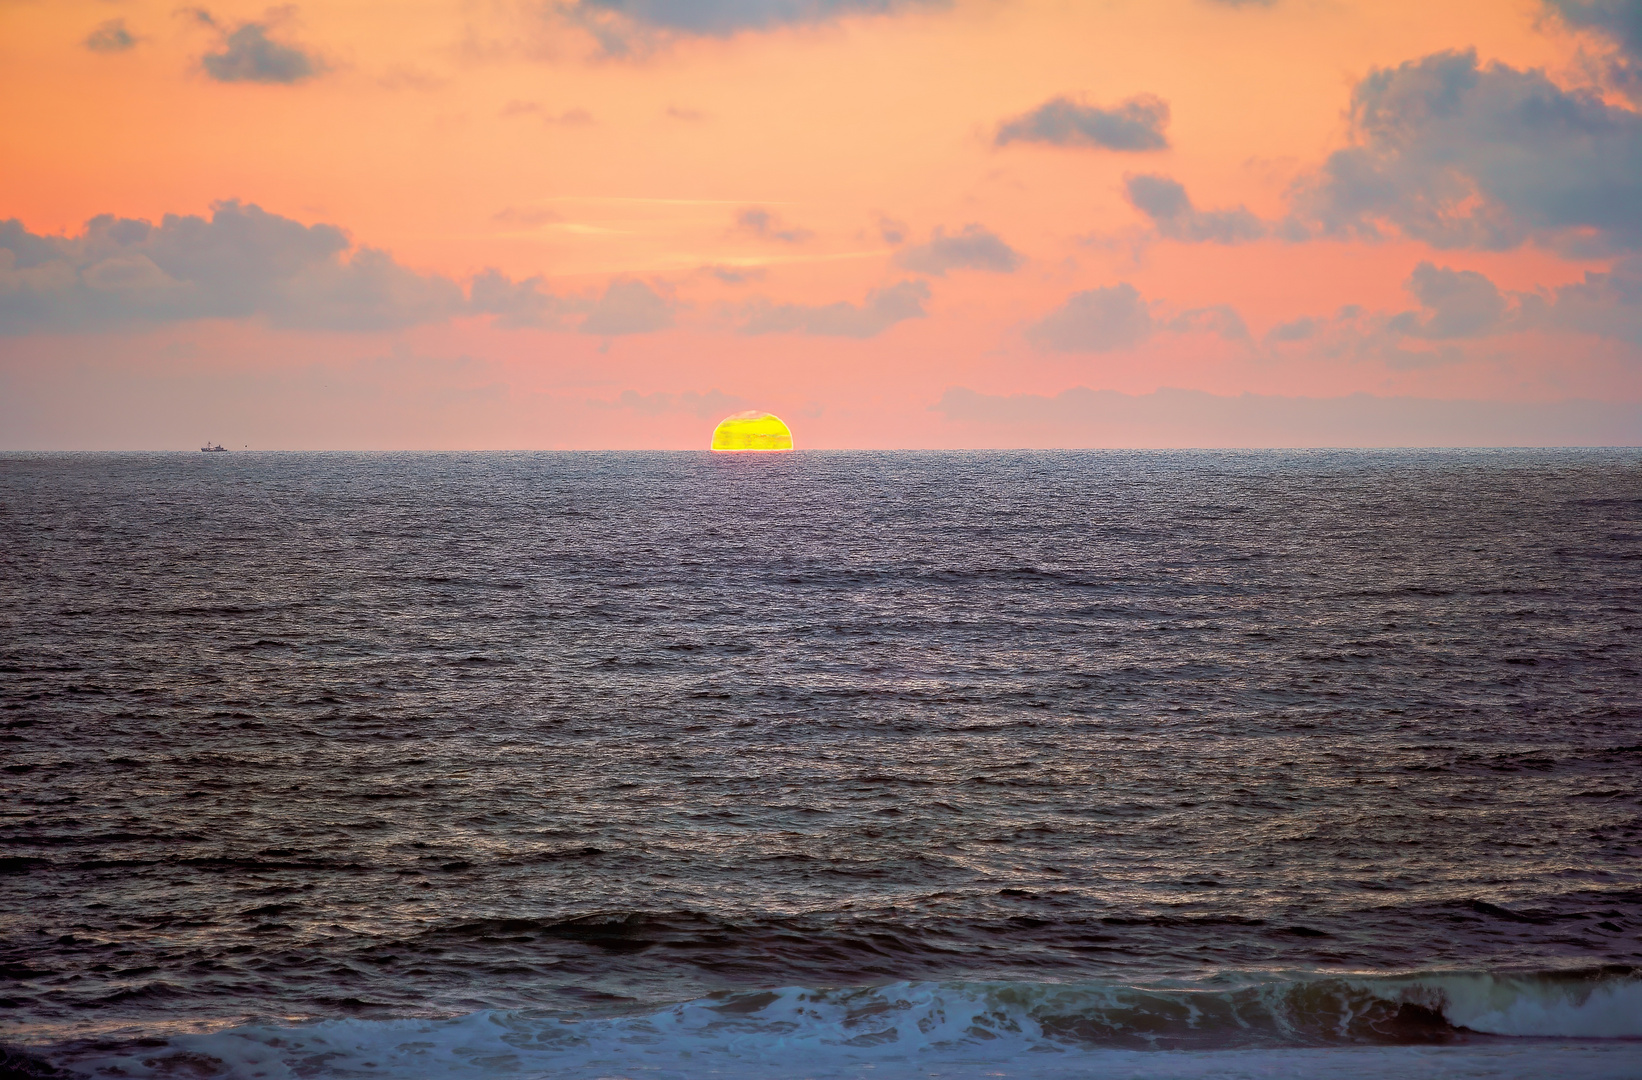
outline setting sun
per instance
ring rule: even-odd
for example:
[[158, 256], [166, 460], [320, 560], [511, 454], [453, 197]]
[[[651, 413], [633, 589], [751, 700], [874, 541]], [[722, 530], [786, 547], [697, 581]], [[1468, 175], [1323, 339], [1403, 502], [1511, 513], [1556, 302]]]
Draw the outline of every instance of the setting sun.
[[793, 450], [792, 434], [787, 425], [778, 417], [772, 414], [754, 410], [735, 414], [721, 421], [713, 433], [711, 448], [714, 452], [784, 452]]

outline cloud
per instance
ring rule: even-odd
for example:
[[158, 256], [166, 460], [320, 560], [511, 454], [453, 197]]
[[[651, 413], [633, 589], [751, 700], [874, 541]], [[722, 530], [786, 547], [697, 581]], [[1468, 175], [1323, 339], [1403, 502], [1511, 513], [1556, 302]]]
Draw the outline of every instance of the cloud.
[[92, 219], [79, 237], [33, 236], [15, 220], [0, 225], [0, 318], [10, 331], [99, 329], [132, 323], [261, 316], [275, 326], [327, 330], [387, 329], [446, 318], [461, 311], [466, 303], [459, 285], [439, 275], [422, 275], [401, 266], [387, 253], [363, 247], [350, 254], [348, 236], [333, 225], [306, 225], [233, 200], [216, 204], [211, 217], [167, 215], [159, 224], [104, 215]]
[[1164, 323], [1164, 329], [1178, 333], [1212, 333], [1228, 341], [1243, 343], [1252, 343], [1252, 337], [1241, 315], [1229, 305], [1216, 305], [1207, 307], [1187, 310]]
[[1054, 395], [989, 395], [958, 386], [947, 390], [931, 410], [971, 432], [977, 446], [1042, 447], [1331, 447], [1631, 445], [1642, 443], [1642, 405], [1578, 400], [1547, 403], [1512, 403], [1352, 395], [1330, 399], [1248, 394], [1226, 397], [1195, 390], [1167, 388], [1141, 395], [1076, 387]]
[[125, 51], [134, 47], [138, 41], [126, 26], [124, 18], [115, 18], [102, 23], [88, 35], [83, 44], [91, 51], [109, 53]]
[[772, 305], [767, 302], [753, 306], [741, 331], [747, 334], [790, 333], [858, 338], [871, 338], [903, 320], [926, 317], [924, 306], [931, 292], [924, 282], [910, 280], [870, 292], [862, 305], [840, 302], [828, 305]]
[[1522, 325], [1599, 336], [1642, 346], [1642, 257], [1633, 256], [1620, 261], [1608, 272], [1586, 272], [1583, 281], [1560, 287], [1548, 295], [1530, 294], [1518, 296], [1518, 317]]
[[793, 244], [803, 243], [815, 235], [809, 230], [786, 224], [775, 214], [763, 207], [744, 207], [735, 214], [735, 230], [764, 239]]
[[1458, 271], [1423, 262], [1417, 266], [1406, 285], [1425, 309], [1424, 313], [1403, 313], [1392, 320], [1391, 327], [1396, 331], [1432, 340], [1476, 337], [1502, 328], [1507, 310], [1507, 299], [1487, 277], [1474, 271]]
[[882, 238], [887, 244], [899, 244], [904, 241], [909, 231], [907, 224], [902, 221], [879, 214], [877, 221], [877, 227]]
[[[245, 82], [292, 84], [320, 73], [323, 69], [322, 62], [301, 47], [274, 41], [267, 37], [269, 27], [266, 23], [245, 22], [225, 35], [218, 51], [205, 53], [201, 63], [209, 77], [220, 82]], [[197, 8], [194, 14], [203, 22], [216, 26], [209, 13]]]
[[1151, 219], [1158, 232], [1167, 238], [1191, 242], [1207, 242], [1233, 244], [1257, 239], [1265, 234], [1266, 228], [1259, 218], [1242, 206], [1230, 210], [1200, 211], [1195, 208], [1182, 185], [1167, 176], [1141, 174], [1125, 176], [1126, 194], [1131, 204]]
[[1390, 229], [1438, 248], [1511, 249], [1531, 239], [1565, 252], [1588, 254], [1642, 248], [1642, 114], [1607, 104], [1594, 91], [1560, 89], [1537, 70], [1520, 71], [1498, 63], [1479, 68], [1475, 51], [1441, 53], [1371, 73], [1354, 90], [1350, 111], [1355, 145], [1337, 151], [1298, 189], [1293, 216], [1281, 229], [1287, 237], [1379, 238]]
[[1169, 104], [1154, 95], [1138, 95], [1110, 109], [1078, 103], [1064, 96], [1054, 98], [1026, 113], [1003, 122], [995, 133], [995, 145], [1002, 146], [1018, 141], [1046, 143], [1060, 146], [1093, 147], [1126, 152], [1139, 152], [1166, 149], [1169, 145], [1165, 132], [1170, 116]]
[[785, 27], [817, 24], [860, 15], [894, 15], [906, 10], [944, 8], [951, 0], [559, 0], [555, 7], [561, 15], [592, 33], [604, 51], [613, 55], [623, 55], [650, 48], [676, 37], [729, 37], [745, 31], [769, 31]]
[[940, 276], [953, 269], [975, 269], [1001, 273], [1012, 273], [1020, 266], [1021, 256], [998, 236], [978, 224], [972, 223], [955, 235], [947, 235], [942, 227], [937, 227], [928, 243], [905, 249], [897, 254], [895, 260], [897, 265], [916, 272]]
[[1302, 317], [1291, 321], [1280, 324], [1269, 331], [1266, 336], [1268, 341], [1287, 343], [1309, 340], [1318, 333], [1320, 326], [1318, 320], [1310, 317]]
[[763, 279], [766, 275], [766, 269], [759, 267], [724, 265], [707, 265], [699, 268], [701, 272], [708, 274], [724, 284], [737, 285]]
[[590, 400], [588, 404], [596, 408], [629, 410], [644, 416], [657, 416], [672, 413], [685, 413], [703, 420], [719, 419], [748, 408], [749, 404], [745, 399], [713, 389], [703, 393], [692, 391], [677, 393], [660, 392], [641, 394], [633, 390], [625, 390], [613, 401]]
[[468, 310], [474, 313], [494, 315], [496, 325], [506, 328], [561, 329], [567, 315], [588, 310], [587, 302], [555, 296], [544, 290], [540, 276], [515, 282], [491, 267], [475, 276], [471, 281]]
[[1127, 283], [1079, 292], [1068, 298], [1063, 305], [1029, 329], [1028, 336], [1041, 345], [1060, 351], [1082, 351], [1105, 352], [1132, 346], [1150, 337], [1154, 329], [1154, 322], [1147, 305], [1135, 288]]
[[0, 326], [4, 333], [73, 332], [199, 319], [261, 319], [279, 328], [328, 331], [389, 330], [470, 315], [492, 315], [498, 327], [568, 329], [571, 316], [586, 314], [578, 329], [605, 335], [642, 332], [671, 325], [672, 305], [643, 282], [613, 280], [601, 298], [554, 295], [538, 276], [515, 282], [492, 268], [473, 277], [466, 295], [460, 284], [439, 274], [422, 274], [398, 264], [389, 253], [369, 248], [352, 249], [344, 231], [329, 224], [307, 225], [234, 200], [216, 204], [211, 217], [167, 215], [159, 224], [104, 215], [92, 219], [78, 237], [33, 235], [16, 220], [0, 222]]
[[579, 126], [591, 124], [594, 119], [592, 114], [584, 108], [572, 108], [559, 113], [550, 112], [537, 102], [518, 100], [512, 100], [497, 114], [502, 118], [513, 118], [523, 116], [533, 116], [547, 123], [568, 126]]
[[612, 336], [653, 332], [670, 327], [674, 320], [673, 303], [649, 284], [635, 279], [617, 279], [611, 282], [578, 328], [583, 333]]
[[1607, 39], [1614, 50], [1609, 58], [1607, 74], [1611, 82], [1635, 100], [1642, 100], [1642, 0], [1544, 0], [1546, 7], [1557, 14], [1573, 30], [1587, 30]]

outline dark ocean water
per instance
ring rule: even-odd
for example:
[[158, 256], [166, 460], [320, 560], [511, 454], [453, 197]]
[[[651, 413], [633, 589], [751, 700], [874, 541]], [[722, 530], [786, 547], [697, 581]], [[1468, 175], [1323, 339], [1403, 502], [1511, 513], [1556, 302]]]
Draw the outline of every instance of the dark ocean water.
[[1642, 1075], [1642, 567], [1642, 451], [1586, 451], [660, 454], [15, 454], [0, 459], [0, 1040], [18, 1049], [11, 1067], [150, 1076], [893, 1076]]

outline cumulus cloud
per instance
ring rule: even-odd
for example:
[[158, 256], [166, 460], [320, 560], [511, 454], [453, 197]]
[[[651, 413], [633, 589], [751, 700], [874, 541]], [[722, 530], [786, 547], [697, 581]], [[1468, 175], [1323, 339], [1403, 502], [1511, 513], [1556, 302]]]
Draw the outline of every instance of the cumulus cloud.
[[674, 304], [653, 285], [617, 278], [598, 297], [554, 295], [539, 276], [516, 281], [491, 268], [473, 277], [467, 289], [443, 275], [420, 273], [399, 264], [389, 253], [366, 247], [354, 249], [343, 230], [328, 224], [309, 225], [230, 200], [216, 205], [210, 217], [167, 215], [159, 224], [105, 215], [92, 219], [78, 237], [37, 236], [12, 219], [0, 225], [0, 333], [72, 332], [197, 319], [260, 319], [280, 328], [328, 331], [389, 330], [470, 315], [490, 315], [499, 327], [575, 330], [607, 336], [655, 331], [672, 325]]
[[1126, 282], [1115, 285], [1079, 292], [1068, 298], [1064, 304], [1029, 329], [1028, 336], [1037, 343], [1059, 351], [1110, 351], [1136, 345], [1151, 336], [1155, 325], [1148, 306], [1134, 287]]
[[813, 233], [809, 230], [783, 222], [777, 215], [763, 207], [745, 207], [736, 212], [734, 227], [735, 231], [765, 239], [792, 244], [802, 243], [813, 237]]
[[670, 38], [691, 36], [728, 37], [746, 31], [768, 31], [785, 27], [817, 24], [859, 15], [888, 15], [919, 8], [947, 7], [951, 0], [559, 0], [555, 7], [563, 16], [589, 30], [608, 54], [622, 55], [652, 47]]
[[1487, 277], [1474, 271], [1459, 271], [1422, 262], [1414, 271], [1405, 287], [1419, 300], [1424, 311], [1403, 313], [1391, 320], [1390, 326], [1395, 331], [1432, 340], [1476, 337], [1502, 328], [1507, 310], [1507, 299]]
[[159, 224], [104, 215], [92, 219], [81, 236], [67, 238], [30, 235], [15, 219], [0, 225], [0, 314], [10, 330], [104, 328], [127, 323], [260, 316], [281, 327], [347, 330], [392, 328], [448, 317], [461, 311], [466, 301], [458, 284], [438, 275], [422, 275], [397, 264], [389, 254], [365, 247], [349, 253], [350, 242], [340, 228], [322, 223], [310, 226], [234, 201], [216, 204], [211, 217], [167, 215]]
[[1284, 235], [1377, 238], [1392, 230], [1441, 248], [1510, 249], [1532, 239], [1563, 251], [1589, 253], [1642, 248], [1642, 114], [1608, 104], [1593, 91], [1560, 89], [1537, 70], [1521, 71], [1502, 64], [1479, 65], [1474, 51], [1440, 53], [1369, 74], [1354, 90], [1350, 111], [1355, 145], [1336, 151], [1298, 191], [1294, 216], [1283, 226]]
[[859, 338], [873, 337], [899, 322], [927, 316], [924, 306], [931, 292], [924, 282], [908, 280], [869, 293], [864, 303], [859, 305], [842, 302], [827, 305], [773, 304], [766, 302], [752, 306], [741, 332], [749, 334], [788, 333]]
[[1191, 242], [1207, 242], [1233, 244], [1259, 239], [1267, 229], [1257, 216], [1242, 206], [1227, 210], [1204, 211], [1196, 209], [1182, 185], [1171, 178], [1159, 175], [1140, 174], [1125, 176], [1126, 195], [1131, 204], [1149, 218], [1159, 233], [1167, 238]]
[[1610, 81], [1636, 100], [1642, 100], [1642, 0], [1545, 0], [1546, 7], [1555, 13], [1572, 29], [1592, 32], [1608, 41], [1612, 49], [1607, 66]]
[[[279, 42], [268, 37], [269, 23], [246, 22], [225, 33], [216, 51], [205, 53], [201, 62], [208, 76], [219, 82], [250, 82], [280, 84], [292, 84], [320, 73], [324, 65], [314, 53], [300, 46]], [[190, 11], [198, 22], [221, 29], [220, 25], [207, 10], [201, 8]]]
[[635, 279], [618, 279], [609, 283], [604, 293], [593, 306], [578, 328], [583, 333], [612, 336], [653, 332], [670, 327], [674, 320], [673, 303], [648, 283]]
[[1061, 146], [1102, 148], [1121, 152], [1140, 152], [1166, 149], [1169, 145], [1165, 132], [1170, 116], [1169, 104], [1154, 95], [1144, 94], [1129, 99], [1110, 109], [1081, 103], [1064, 96], [1054, 98], [1026, 113], [1003, 122], [995, 133], [995, 145], [1002, 146], [1018, 141], [1045, 143]]
[[137, 40], [127, 27], [123, 18], [115, 18], [102, 23], [91, 32], [84, 41], [85, 47], [91, 51], [109, 53], [125, 51], [134, 47]]
[[943, 276], [951, 269], [973, 269], [1012, 274], [1022, 262], [1020, 255], [999, 237], [979, 224], [971, 223], [955, 234], [948, 235], [942, 227], [937, 227], [928, 243], [907, 248], [898, 253], [895, 259], [896, 264], [906, 269], [935, 276]]

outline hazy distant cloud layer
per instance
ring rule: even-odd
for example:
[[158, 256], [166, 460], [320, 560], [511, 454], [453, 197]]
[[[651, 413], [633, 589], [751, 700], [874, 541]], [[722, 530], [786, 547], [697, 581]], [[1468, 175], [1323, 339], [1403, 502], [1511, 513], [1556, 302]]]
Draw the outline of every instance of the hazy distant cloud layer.
[[1171, 239], [1187, 241], [1232, 244], [1258, 239], [1266, 234], [1266, 225], [1255, 215], [1242, 206], [1228, 210], [1202, 211], [1195, 208], [1182, 185], [1171, 178], [1159, 175], [1129, 175], [1125, 180], [1127, 198], [1133, 206], [1149, 217], [1160, 234]]
[[931, 409], [951, 421], [991, 435], [982, 445], [1045, 447], [1292, 447], [1634, 445], [1642, 441], [1642, 404], [1602, 402], [1512, 403], [1358, 395], [1312, 398], [1249, 394], [1222, 396], [1196, 390], [1167, 388], [1141, 395], [1076, 387], [1052, 396], [1032, 394], [990, 395], [957, 386], [947, 390]]
[[930, 295], [929, 287], [921, 281], [905, 281], [869, 293], [864, 303], [859, 305], [842, 302], [825, 305], [790, 304], [772, 305], [767, 302], [753, 305], [741, 330], [748, 334], [788, 333], [859, 338], [873, 337], [897, 323], [927, 315], [924, 306]]
[[657, 416], [672, 413], [684, 413], [702, 420], [717, 420], [748, 408], [749, 404], [745, 399], [713, 389], [703, 393], [689, 391], [678, 393], [656, 392], [643, 395], [633, 390], [625, 390], [613, 401], [590, 400], [588, 404], [598, 408], [630, 410], [644, 416]]
[[949, 270], [974, 269], [1002, 273], [1012, 273], [1021, 265], [1021, 256], [999, 237], [979, 224], [971, 223], [955, 234], [948, 235], [942, 227], [937, 227], [928, 243], [905, 248], [896, 255], [895, 263], [906, 269], [935, 276], [944, 276]]
[[753, 206], [740, 209], [735, 216], [734, 229], [738, 232], [763, 239], [792, 244], [802, 243], [812, 238], [813, 234], [810, 230], [788, 224], [777, 215], [765, 208]]
[[951, 0], [558, 0], [557, 11], [592, 32], [606, 52], [621, 55], [654, 45], [667, 37], [682, 36], [728, 37], [744, 31], [767, 31], [783, 27], [815, 24], [858, 15], [888, 15], [911, 9], [947, 7]]
[[1642, 246], [1642, 114], [1609, 105], [1589, 90], [1563, 90], [1538, 71], [1521, 71], [1496, 63], [1480, 68], [1475, 52], [1446, 52], [1372, 73], [1356, 87], [1350, 106], [1356, 145], [1335, 152], [1300, 191], [1293, 218], [1281, 227], [1287, 237], [1379, 238], [1390, 228], [1439, 248], [1511, 249], [1531, 239], [1566, 252], [1592, 254]]
[[85, 47], [93, 51], [110, 53], [125, 51], [134, 47], [137, 39], [126, 26], [124, 18], [115, 18], [102, 23], [88, 35], [84, 42]]
[[1376, 312], [1348, 304], [1329, 316], [1307, 316], [1284, 322], [1268, 332], [1264, 339], [1267, 350], [1278, 356], [1297, 349], [1320, 359], [1376, 360], [1398, 370], [1424, 369], [1465, 360], [1471, 355], [1462, 345], [1522, 333], [1580, 334], [1642, 346], [1642, 257], [1631, 256], [1606, 272], [1588, 272], [1583, 280], [1551, 290], [1512, 293], [1500, 289], [1484, 274], [1421, 262], [1404, 284], [1419, 306], [1398, 312]]
[[1138, 152], [1166, 149], [1169, 145], [1165, 131], [1170, 118], [1168, 103], [1153, 95], [1138, 95], [1109, 109], [1080, 103], [1064, 96], [1054, 98], [1026, 113], [1003, 122], [996, 132], [994, 143], [1000, 147], [1016, 141], [1044, 143], [1061, 146], [1101, 148], [1117, 151]]
[[441, 274], [422, 274], [398, 264], [389, 253], [371, 248], [352, 249], [344, 231], [328, 224], [307, 225], [236, 201], [217, 203], [211, 217], [167, 215], [159, 224], [105, 215], [92, 219], [78, 237], [33, 235], [16, 220], [0, 222], [0, 325], [5, 333], [100, 331], [137, 325], [203, 319], [262, 319], [274, 327], [316, 331], [379, 331], [473, 315], [489, 315], [502, 328], [576, 329], [604, 336], [651, 332], [673, 325], [675, 304], [655, 286], [638, 280], [614, 279], [599, 296], [556, 296], [539, 277], [515, 281], [492, 269], [474, 276], [468, 290]]
[[200, 61], [208, 76], [219, 82], [244, 82], [291, 84], [321, 73], [324, 69], [323, 62], [312, 52], [300, 46], [275, 41], [268, 36], [270, 24], [266, 22], [243, 22], [230, 31], [226, 29], [206, 8], [184, 9], [197, 23], [217, 29], [223, 35], [217, 49], [204, 55]]
[[1607, 75], [1612, 83], [1635, 99], [1642, 100], [1642, 0], [1544, 0], [1546, 7], [1557, 13], [1569, 28], [1593, 32], [1607, 39], [1615, 49], [1609, 60]]

